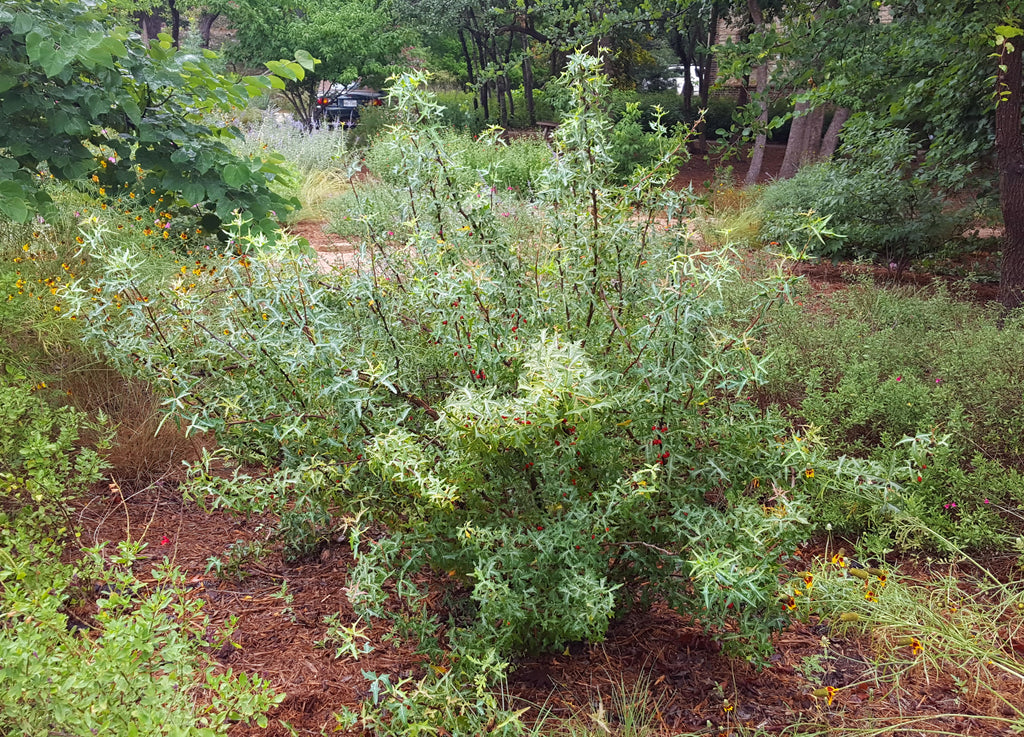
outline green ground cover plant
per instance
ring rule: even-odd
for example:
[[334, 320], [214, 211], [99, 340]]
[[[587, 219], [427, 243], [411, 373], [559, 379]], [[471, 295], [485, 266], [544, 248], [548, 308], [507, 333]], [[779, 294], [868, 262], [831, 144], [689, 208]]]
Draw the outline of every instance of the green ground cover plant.
[[[901, 467], [903, 481], [890, 500], [870, 502], [861, 493], [848, 494], [823, 484], [816, 507], [822, 523], [853, 536], [870, 529], [882, 533], [889, 543], [929, 549], [943, 548], [946, 538], [965, 548], [993, 547], [1005, 549], [1020, 532], [1024, 488], [1020, 471], [1022, 462], [1020, 397], [1023, 389], [1020, 316], [983, 308], [943, 291], [931, 292], [882, 287], [863, 280], [830, 296], [828, 308], [811, 311], [792, 305], [779, 310], [767, 342], [774, 356], [763, 391], [766, 400], [787, 405], [795, 424], [807, 426], [806, 435], [820, 438], [832, 451], [881, 465], [872, 475], [885, 478]], [[932, 439], [924, 454], [903, 439], [925, 433]]]
[[[90, 735], [101, 733], [168, 735], [223, 735], [232, 721], [266, 723], [266, 711], [281, 700], [261, 678], [215, 669], [203, 650], [211, 622], [201, 613], [202, 602], [188, 592], [180, 572], [165, 562], [152, 567], [153, 587], [132, 570], [143, 558], [144, 546], [125, 540], [112, 550], [103, 545], [68, 555], [79, 547], [71, 506], [74, 496], [84, 494], [106, 468], [100, 454], [110, 437], [102, 415], [92, 424], [78, 411], [47, 401], [44, 381], [34, 385], [10, 370], [0, 380], [0, 600], [5, 625], [0, 628], [0, 729], [3, 733]], [[82, 444], [80, 433], [90, 429], [100, 435], [93, 448]], [[95, 614], [84, 614], [86, 603], [95, 601]]]

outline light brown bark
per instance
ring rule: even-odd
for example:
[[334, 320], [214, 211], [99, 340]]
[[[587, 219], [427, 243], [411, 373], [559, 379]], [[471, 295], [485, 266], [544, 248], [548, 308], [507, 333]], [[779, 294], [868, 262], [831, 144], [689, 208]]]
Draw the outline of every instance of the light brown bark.
[[807, 113], [808, 103], [804, 101], [798, 101], [795, 105], [793, 118], [791, 124], [787, 145], [779, 174], [779, 179], [788, 179], [796, 174], [804, 154], [803, 148], [807, 140], [805, 133], [808, 120]]
[[830, 159], [834, 155], [838, 145], [839, 134], [843, 126], [850, 116], [851, 112], [849, 108], [845, 107], [840, 107], [835, 110], [832, 120], [823, 137], [819, 154], [819, 160], [825, 160]]
[[[756, 97], [760, 109], [757, 121], [758, 131], [756, 135], [752, 151], [750, 164], [745, 179], [746, 186], [756, 184], [760, 176], [767, 142], [768, 104], [766, 93], [768, 82], [768, 66], [767, 61], [757, 68], [754, 73]], [[764, 18], [758, 0], [747, 0], [748, 9], [756, 30], [761, 31], [764, 27]]]
[[804, 135], [805, 135], [805, 143], [803, 149], [803, 154], [800, 161], [801, 166], [818, 161], [822, 140], [822, 130], [824, 122], [825, 110], [824, 106], [820, 105], [809, 113]]

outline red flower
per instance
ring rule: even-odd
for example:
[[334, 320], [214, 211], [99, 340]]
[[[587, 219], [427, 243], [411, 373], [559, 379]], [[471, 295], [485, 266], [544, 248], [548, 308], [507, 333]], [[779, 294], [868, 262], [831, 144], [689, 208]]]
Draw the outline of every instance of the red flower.
[[160, 545], [165, 546], [163, 545], [167, 545], [170, 543], [170, 539], [165, 535], [163, 535], [160, 541]]

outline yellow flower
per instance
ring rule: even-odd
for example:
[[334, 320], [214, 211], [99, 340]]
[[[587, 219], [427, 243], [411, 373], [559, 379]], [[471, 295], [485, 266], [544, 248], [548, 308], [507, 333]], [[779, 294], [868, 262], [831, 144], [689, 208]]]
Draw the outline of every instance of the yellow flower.
[[805, 471], [805, 477], [809, 479], [814, 477], [814, 469], [812, 468], [807, 468]]
[[105, 188], [104, 187], [100, 187], [99, 189], [99, 193], [101, 196], [105, 196], [106, 192]]
[[832, 704], [837, 690], [835, 687], [829, 686], [822, 688], [816, 689], [812, 692], [812, 696], [819, 698], [823, 697], [826, 698], [828, 706]]

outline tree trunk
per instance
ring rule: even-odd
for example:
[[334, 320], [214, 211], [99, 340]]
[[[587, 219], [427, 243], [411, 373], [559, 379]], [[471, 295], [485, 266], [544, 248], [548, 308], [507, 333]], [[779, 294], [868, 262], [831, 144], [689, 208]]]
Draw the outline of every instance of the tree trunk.
[[529, 46], [527, 38], [525, 34], [521, 34], [521, 42], [523, 53], [522, 69], [523, 76], [524, 99], [527, 115], [527, 124], [531, 127], [535, 126], [537, 121], [533, 93], [533, 79], [532, 64], [529, 52]]
[[481, 76], [479, 84], [479, 92], [481, 105], [483, 112], [484, 120], [488, 122], [490, 118], [489, 105], [489, 91], [490, 83], [486, 78], [486, 69], [487, 65], [485, 57], [484, 43], [478, 32], [474, 31], [472, 34], [477, 50], [478, 60], [478, 66]]
[[167, 0], [171, 21], [171, 33], [174, 47], [180, 49], [181, 14], [176, 5], [176, 0]]
[[508, 70], [511, 64], [511, 54], [515, 38], [514, 32], [509, 32], [508, 44], [506, 48], [502, 74], [502, 80], [503, 88], [507, 97], [508, 111], [508, 117], [514, 119], [515, 113], [515, 106], [511, 82], [508, 75]]
[[[465, 34], [463, 29], [459, 27], [458, 36], [467, 68], [467, 75], [469, 84], [471, 88], [475, 87], [476, 83], [472, 58], [465, 39]], [[474, 91], [473, 102], [474, 109], [479, 108], [479, 99]]]
[[1005, 229], [1000, 274], [999, 301], [1008, 309], [1020, 306], [1024, 300], [1024, 136], [1021, 125], [1022, 103], [1022, 45], [1024, 38], [1017, 38], [1002, 46], [996, 82], [997, 100], [995, 123], [997, 162], [999, 173], [1000, 200]]
[[155, 40], [163, 28], [163, 20], [158, 12], [145, 13], [140, 11], [136, 16], [140, 25], [141, 36], [144, 43], [148, 44], [151, 40]]
[[839, 134], [842, 127], [849, 118], [851, 113], [850, 109], [846, 107], [840, 107], [835, 110], [830, 124], [823, 137], [819, 154], [819, 159], [824, 161], [833, 158], [838, 145]]
[[779, 179], [788, 179], [795, 175], [804, 156], [804, 147], [807, 141], [806, 131], [808, 120], [807, 109], [809, 104], [803, 100], [795, 103], [794, 116], [791, 123], [789, 135], [783, 161], [779, 173]]
[[683, 110], [685, 115], [689, 116], [693, 108], [693, 103], [694, 89], [690, 70], [693, 65], [694, 60], [692, 55], [688, 53], [679, 56], [683, 63], [683, 72], [684, 76], [683, 85]]
[[824, 121], [825, 111], [824, 106], [820, 105], [809, 113], [806, 127], [804, 135], [805, 141], [803, 155], [799, 163], [800, 166], [817, 161], [820, 153], [822, 138], [822, 130]]
[[[758, 129], [755, 139], [750, 163], [745, 180], [746, 185], [750, 186], [757, 183], [762, 169], [767, 141], [766, 127], [768, 122], [768, 106], [767, 91], [769, 70], [767, 63], [763, 63], [755, 70], [755, 96], [760, 109], [757, 119]], [[764, 27], [764, 18], [758, 0], [747, 0], [748, 8], [756, 30], [761, 32]]]
[[210, 48], [211, 43], [212, 27], [220, 14], [218, 13], [209, 13], [205, 12], [200, 15], [198, 22], [198, 29], [201, 40], [201, 47], [206, 49]]
[[501, 65], [499, 57], [498, 39], [492, 35], [490, 49], [490, 61], [492, 65], [493, 81], [495, 95], [498, 107], [498, 121], [500, 126], [504, 129], [508, 129], [508, 110], [506, 101], [505, 88], [504, 83], [505, 79], [503, 74], [497, 71]]
[[[715, 81], [712, 76], [712, 70], [714, 66], [714, 57], [709, 49], [701, 55], [701, 69], [699, 95], [700, 109], [705, 111], [709, 108], [710, 90]], [[717, 4], [712, 4], [711, 16], [709, 22], [707, 38], [707, 48], [711, 49], [717, 42], [718, 11]], [[702, 120], [698, 128], [697, 151], [702, 153], [707, 151], [707, 127], [706, 122]]]

